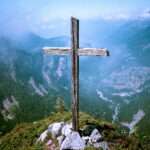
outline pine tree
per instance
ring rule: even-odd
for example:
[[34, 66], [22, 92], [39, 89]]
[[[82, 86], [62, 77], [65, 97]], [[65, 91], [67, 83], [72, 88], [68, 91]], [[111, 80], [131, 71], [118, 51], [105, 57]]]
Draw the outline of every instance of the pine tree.
[[65, 110], [66, 112], [66, 110], [65, 106], [64, 101], [61, 97], [57, 97], [56, 101], [56, 105], [55, 108], [56, 112], [58, 112], [63, 113]]

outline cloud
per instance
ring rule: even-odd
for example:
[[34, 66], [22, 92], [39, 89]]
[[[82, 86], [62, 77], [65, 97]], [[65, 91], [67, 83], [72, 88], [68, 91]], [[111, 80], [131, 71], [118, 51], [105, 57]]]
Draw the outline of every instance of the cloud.
[[[43, 36], [49, 37], [50, 36], [54, 36], [59, 34], [64, 35], [69, 35], [70, 31], [69, 29], [70, 25], [70, 16], [74, 16], [82, 20], [90, 20], [88, 21], [97, 20], [101, 20], [101, 19], [109, 21], [128, 20], [134, 19], [138, 16], [145, 18], [150, 17], [149, 9], [147, 9], [141, 13], [139, 9], [137, 8], [139, 11], [137, 14], [133, 8], [128, 7], [126, 8], [124, 4], [120, 2], [120, 7], [118, 7], [118, 3], [113, 2], [108, 3], [97, 0], [91, 1], [90, 0], [84, 1], [78, 1], [80, 0], [74, 1], [64, 0], [57, 3], [56, 0], [50, 0], [52, 1], [46, 0], [41, 1], [39, 0], [33, 0], [27, 3], [25, 0], [21, 0], [14, 3], [7, 0], [3, 3], [0, 3], [0, 13], [1, 11], [0, 24], [1, 22], [0, 32], [8, 34], [9, 36], [14, 35], [21, 35], [27, 32], [34, 32]], [[122, 4], [125, 7], [121, 7]], [[111, 5], [111, 3], [114, 4], [115, 5]], [[143, 9], [145, 9], [145, 5]]]
[[132, 18], [132, 16], [126, 13], [117, 13], [113, 14], [108, 14], [102, 15], [99, 17], [105, 20], [109, 20], [112, 21], [115, 20], [113, 21], [120, 20], [128, 20]]
[[140, 17], [145, 18], [150, 18], [150, 9], [145, 9], [141, 15], [140, 16]]

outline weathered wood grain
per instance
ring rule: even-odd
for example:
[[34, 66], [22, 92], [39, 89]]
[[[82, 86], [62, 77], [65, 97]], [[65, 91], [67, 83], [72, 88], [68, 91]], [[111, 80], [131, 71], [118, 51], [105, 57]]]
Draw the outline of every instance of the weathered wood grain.
[[80, 49], [79, 47], [78, 51], [78, 55], [81, 56], [109, 56], [109, 51], [107, 49], [103, 48], [99, 49], [100, 48], [84, 48]]
[[71, 49], [70, 48], [62, 47], [44, 47], [43, 49], [45, 53], [52, 55], [68, 55], [71, 51]]
[[[77, 56], [109, 56], [109, 51], [107, 49], [103, 48], [79, 48], [76, 53], [79, 55]], [[67, 55], [71, 53], [71, 49], [68, 47], [69, 48], [65, 47], [44, 47], [43, 49], [45, 53], [52, 55]]]
[[72, 17], [71, 20], [71, 44], [72, 52], [71, 50], [72, 66], [72, 119], [73, 129], [74, 131], [78, 131], [79, 127], [79, 60], [77, 51], [79, 47], [79, 20], [76, 20], [78, 19]]

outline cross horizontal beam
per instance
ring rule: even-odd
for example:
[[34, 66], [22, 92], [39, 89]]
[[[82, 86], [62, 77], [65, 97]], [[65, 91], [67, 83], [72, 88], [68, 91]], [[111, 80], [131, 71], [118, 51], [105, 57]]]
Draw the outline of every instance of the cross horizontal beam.
[[52, 55], [68, 55], [69, 53], [70, 51], [71, 53], [71, 49], [66, 47], [44, 47], [43, 49], [45, 53]]
[[[109, 56], [109, 51], [105, 48], [79, 48], [77, 52], [79, 56]], [[66, 47], [44, 47], [43, 49], [45, 53], [52, 55], [69, 55], [67, 54], [71, 53], [71, 49]]]
[[79, 47], [78, 51], [78, 55], [81, 56], [109, 56], [109, 51], [105, 48], [84, 48], [80, 49]]

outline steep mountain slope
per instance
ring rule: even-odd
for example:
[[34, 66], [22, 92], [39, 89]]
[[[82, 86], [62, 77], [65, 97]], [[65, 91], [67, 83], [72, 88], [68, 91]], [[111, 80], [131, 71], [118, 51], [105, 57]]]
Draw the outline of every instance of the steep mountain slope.
[[[43, 42], [41, 40], [38, 36], [32, 34], [28, 40], [21, 44], [25, 46], [21, 46], [20, 42], [16, 43], [8, 38], [1, 37], [0, 42], [1, 53], [0, 58], [0, 86], [0, 109], [1, 113], [0, 117], [2, 121], [1, 122], [1, 133], [5, 132], [12, 127], [17, 123], [27, 121], [32, 121], [43, 117], [49, 115], [53, 111], [53, 107], [55, 103], [55, 99], [59, 96], [59, 89], [64, 88], [66, 82], [59, 78], [61, 75], [61, 68], [63, 68], [61, 61], [65, 61], [63, 59], [59, 61], [59, 57], [49, 58], [43, 55], [42, 51], [42, 47], [40, 47], [40, 43], [36, 41], [41, 41], [41, 43], [50, 43], [49, 44], [55, 47], [56, 41], [61, 43], [60, 44], [64, 43], [65, 37], [55, 38], [50, 39], [52, 40], [46, 40]], [[52, 67], [49, 71], [49, 66], [53, 59], [57, 62]], [[18, 103], [17, 107], [14, 105], [11, 97], [14, 97], [15, 101]], [[33, 47], [32, 43], [37, 43], [37, 47]], [[53, 84], [50, 80], [54, 80]], [[54, 72], [53, 75], [50, 70]], [[58, 86], [54, 87], [56, 83]], [[19, 49], [20, 46], [23, 49]], [[60, 91], [65, 91], [65, 89]]]

